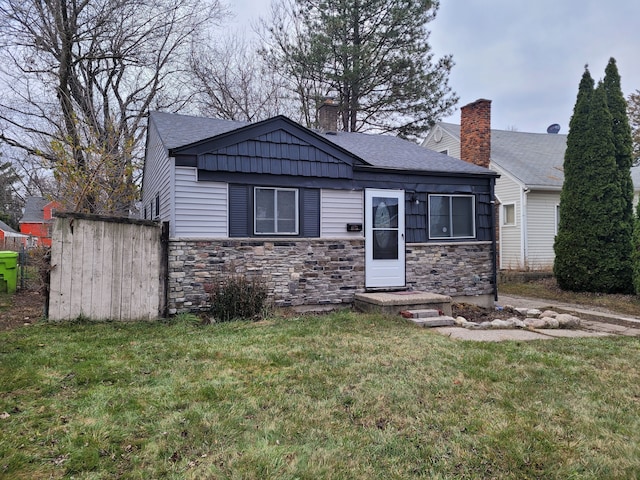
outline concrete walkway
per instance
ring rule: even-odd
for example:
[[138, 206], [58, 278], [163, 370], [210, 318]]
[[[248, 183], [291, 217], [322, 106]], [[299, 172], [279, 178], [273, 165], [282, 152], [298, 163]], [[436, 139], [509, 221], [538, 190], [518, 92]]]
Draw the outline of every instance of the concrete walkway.
[[504, 306], [508, 305], [518, 308], [536, 308], [542, 311], [549, 309], [561, 313], [569, 313], [579, 317], [581, 321], [581, 328], [576, 330], [556, 329], [524, 330], [520, 329], [498, 330], [471, 330], [459, 327], [441, 327], [433, 329], [439, 333], [455, 339], [478, 341], [504, 341], [508, 340], [517, 341], [539, 340], [559, 338], [592, 337], [599, 337], [613, 335], [620, 335], [636, 337], [640, 338], [640, 319], [623, 315], [601, 308], [530, 298], [501, 295], [495, 305]]

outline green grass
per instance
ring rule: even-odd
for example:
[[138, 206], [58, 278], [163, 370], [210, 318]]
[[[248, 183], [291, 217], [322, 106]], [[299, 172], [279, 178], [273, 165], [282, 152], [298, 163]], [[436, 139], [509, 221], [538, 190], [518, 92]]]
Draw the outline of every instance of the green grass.
[[21, 479], [64, 478], [89, 479], [207, 478], [224, 479], [395, 479], [418, 478], [441, 479], [616, 479], [640, 477], [640, 349], [636, 338], [565, 339], [530, 342], [476, 343], [455, 341], [395, 318], [342, 312], [320, 317], [305, 317], [201, 326], [187, 316], [168, 323], [43, 323], [0, 334], [0, 413], [7, 412], [0, 420], [0, 478]]

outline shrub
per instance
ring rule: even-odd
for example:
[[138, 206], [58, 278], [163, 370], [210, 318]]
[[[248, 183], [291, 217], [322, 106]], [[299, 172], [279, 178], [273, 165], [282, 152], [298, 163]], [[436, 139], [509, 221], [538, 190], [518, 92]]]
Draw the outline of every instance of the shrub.
[[204, 286], [210, 297], [211, 305], [210, 312], [214, 319], [218, 321], [223, 322], [240, 319], [258, 319], [262, 317], [264, 313], [268, 294], [267, 288], [262, 278], [253, 278], [249, 279], [243, 276], [232, 276], [217, 284]]

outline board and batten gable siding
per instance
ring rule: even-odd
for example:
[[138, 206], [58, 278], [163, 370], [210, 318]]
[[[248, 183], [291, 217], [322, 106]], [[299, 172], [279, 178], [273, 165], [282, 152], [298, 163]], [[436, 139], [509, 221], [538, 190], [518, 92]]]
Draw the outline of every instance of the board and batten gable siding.
[[175, 167], [175, 216], [174, 227], [171, 233], [172, 237], [185, 238], [228, 238], [228, 184], [218, 182], [197, 182], [197, 169], [193, 167]]
[[[174, 218], [171, 218], [171, 206], [173, 191], [173, 169], [174, 161], [168, 155], [168, 151], [163, 144], [155, 126], [152, 121], [149, 121], [147, 137], [146, 155], [144, 169], [144, 187], [142, 193], [142, 208], [140, 214], [140, 218], [144, 218], [144, 209], [147, 208], [147, 219], [154, 220], [171, 221], [172, 225]], [[155, 211], [156, 203], [156, 195], [159, 195], [160, 211], [157, 216]]]
[[559, 203], [560, 199], [560, 192], [552, 192], [532, 191], [527, 194], [527, 205], [528, 209], [527, 220], [527, 267], [535, 270], [552, 268], [555, 256], [553, 246], [556, 233], [555, 229], [556, 221], [556, 207]]
[[[524, 256], [522, 240], [523, 236], [522, 211], [522, 188], [520, 184], [513, 179], [510, 175], [499, 168], [492, 165], [492, 169], [500, 173], [501, 177], [497, 179], [495, 187], [495, 195], [500, 200], [500, 205], [498, 219], [500, 231], [500, 269], [518, 269], [524, 267], [523, 254]], [[515, 226], [504, 226], [503, 207], [505, 204], [515, 204]]]
[[359, 190], [345, 190], [321, 189], [321, 224], [320, 237], [326, 238], [361, 237], [364, 235], [364, 227], [362, 232], [347, 232], [346, 227], [348, 223], [364, 224], [364, 198], [363, 191]]

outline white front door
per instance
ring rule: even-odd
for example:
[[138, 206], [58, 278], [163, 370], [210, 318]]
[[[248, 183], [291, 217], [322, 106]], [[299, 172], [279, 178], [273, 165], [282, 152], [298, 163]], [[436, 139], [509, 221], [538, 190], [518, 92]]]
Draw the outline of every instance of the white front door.
[[365, 284], [366, 288], [405, 287], [405, 233], [404, 190], [365, 189], [365, 252], [366, 256], [365, 271]]

